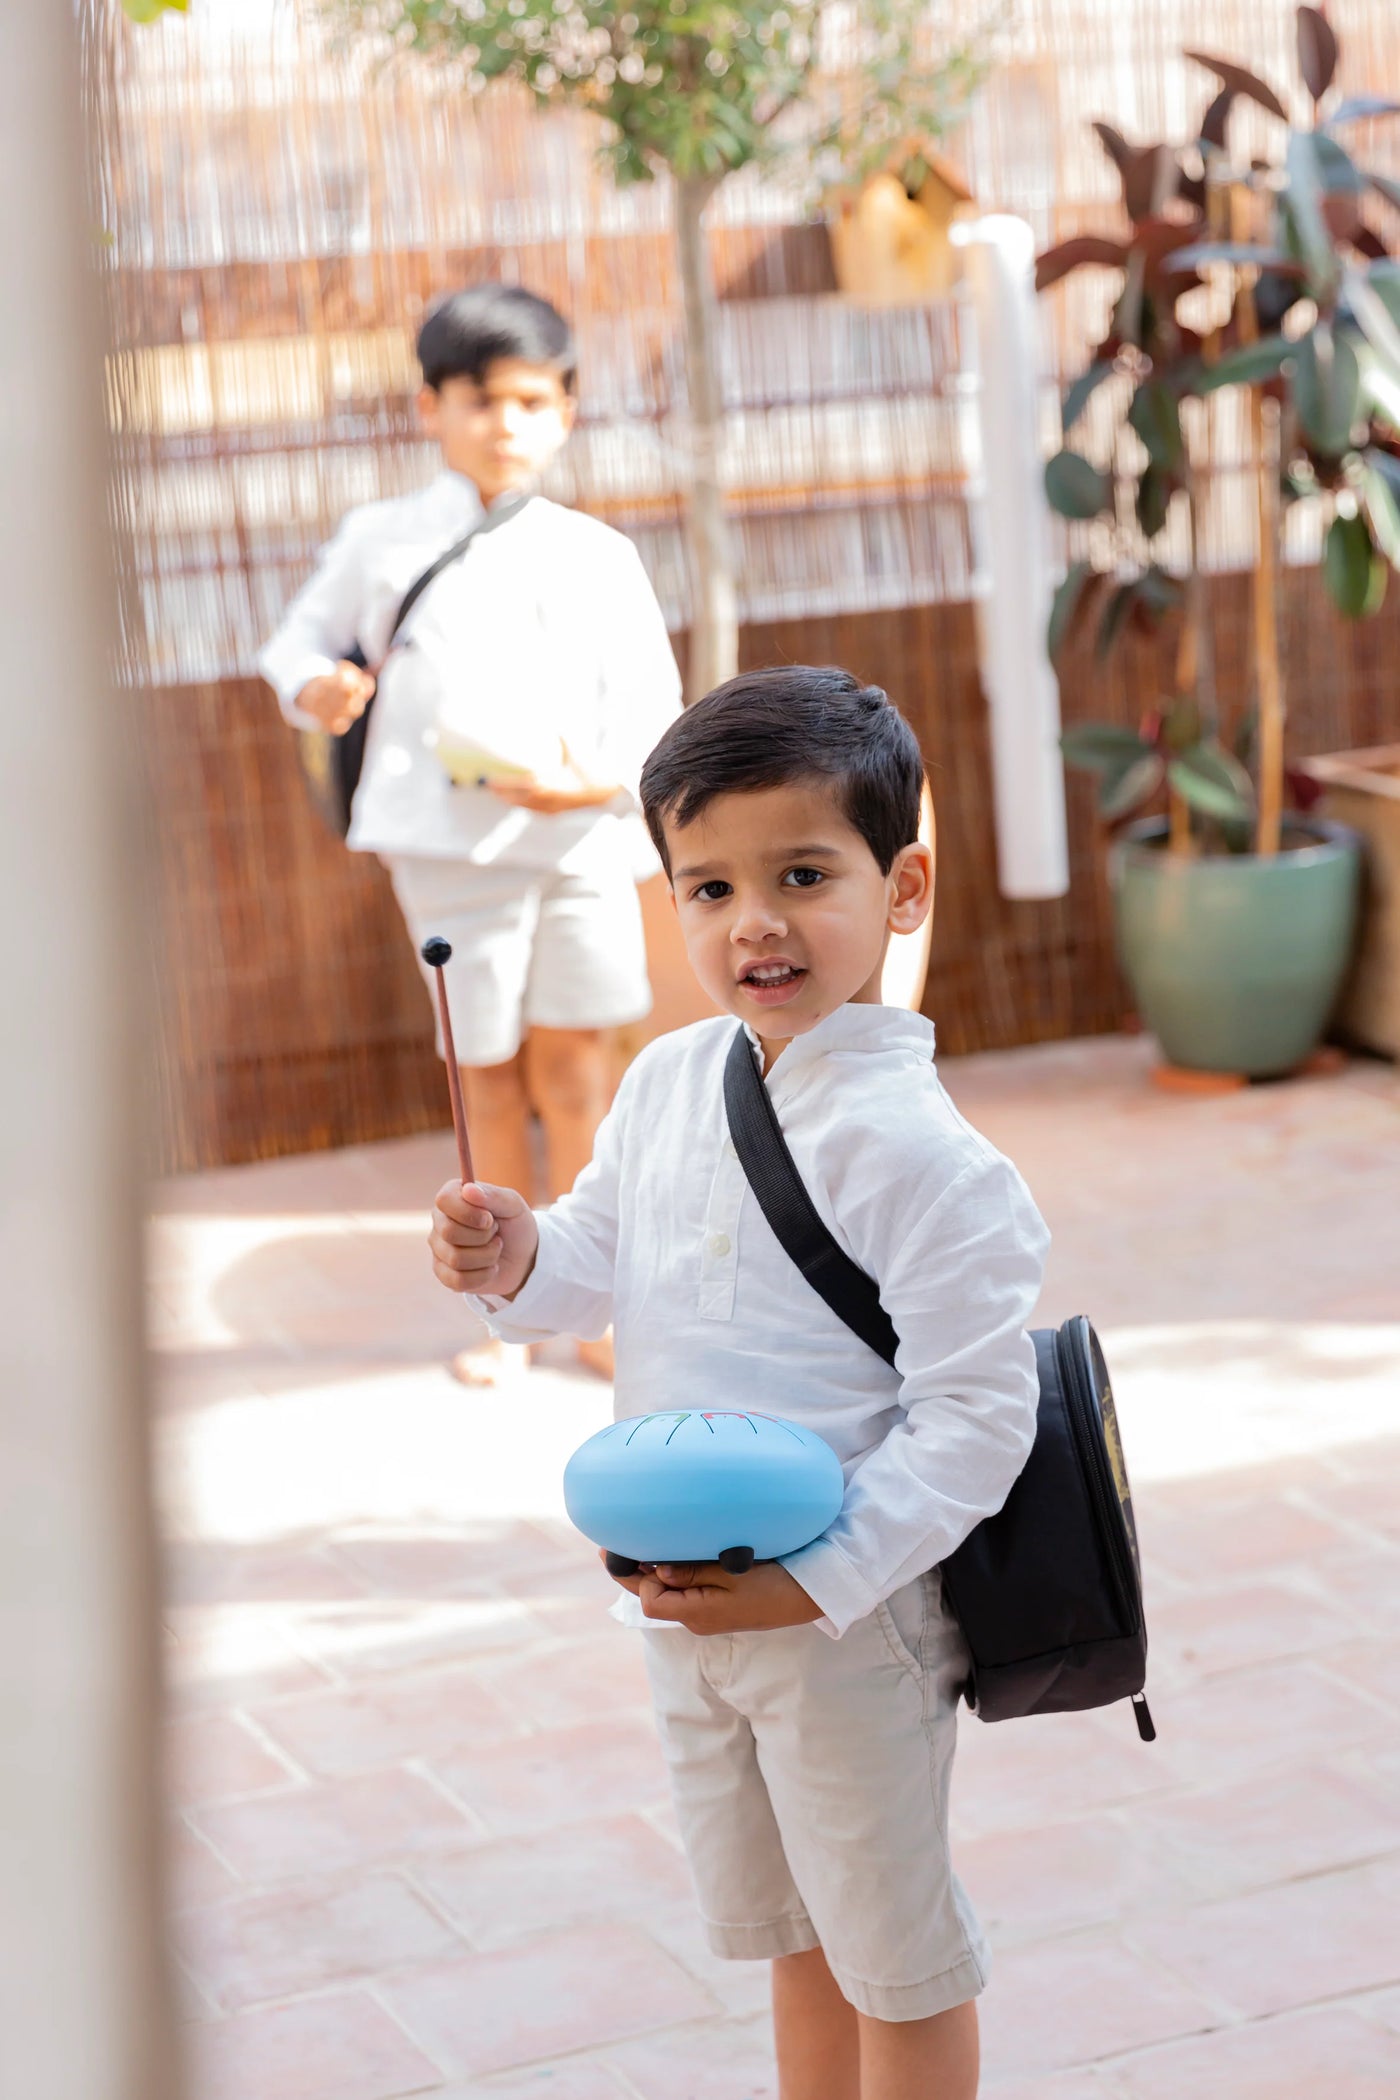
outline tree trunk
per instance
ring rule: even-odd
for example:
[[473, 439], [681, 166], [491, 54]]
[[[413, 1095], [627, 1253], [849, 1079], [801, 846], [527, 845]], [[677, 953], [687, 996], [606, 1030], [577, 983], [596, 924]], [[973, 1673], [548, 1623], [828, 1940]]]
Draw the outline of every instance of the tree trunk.
[[690, 407], [691, 477], [688, 498], [688, 548], [692, 600], [687, 698], [693, 701], [736, 673], [738, 666], [738, 617], [735, 555], [720, 478], [723, 402], [717, 366], [717, 303], [703, 226], [704, 211], [717, 185], [714, 180], [687, 178], [675, 182], [675, 231], [684, 307], [687, 387]]

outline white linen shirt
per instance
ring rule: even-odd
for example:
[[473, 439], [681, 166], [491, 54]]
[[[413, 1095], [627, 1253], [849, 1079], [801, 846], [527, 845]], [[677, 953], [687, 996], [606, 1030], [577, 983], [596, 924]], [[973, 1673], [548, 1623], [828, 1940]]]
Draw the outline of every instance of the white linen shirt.
[[[637, 811], [636, 790], [645, 757], [679, 710], [679, 679], [665, 624], [637, 551], [623, 535], [589, 516], [535, 496], [517, 514], [487, 531], [427, 589], [410, 613], [382, 669], [347, 844], [358, 850], [547, 868], [579, 868], [624, 854], [638, 875], [655, 869]], [[477, 490], [467, 478], [447, 469], [420, 492], [355, 508], [345, 518], [258, 660], [293, 726], [318, 727], [294, 702], [308, 679], [327, 672], [358, 643], [372, 667], [383, 660], [395, 611], [414, 579], [485, 514]], [[435, 751], [436, 736], [468, 698], [476, 718], [499, 723], [505, 742], [516, 732], [528, 752], [557, 730], [588, 778], [621, 783], [623, 792], [605, 807], [549, 816], [513, 809], [481, 787], [454, 785]]]
[[[896, 1367], [889, 1367], [824, 1304], [778, 1243], [751, 1192], [726, 1129], [722, 1073], [735, 1027], [733, 1018], [710, 1019], [652, 1042], [631, 1065], [573, 1192], [540, 1215], [536, 1268], [514, 1300], [476, 1299], [497, 1334], [516, 1343], [615, 1328], [617, 1417], [681, 1408], [757, 1408], [808, 1426], [834, 1448], [847, 1479], [844, 1508], [827, 1533], [783, 1561], [824, 1613], [818, 1624], [834, 1637], [954, 1550], [979, 1521], [1000, 1508], [1033, 1443], [1039, 1382], [1026, 1324], [1039, 1294], [1048, 1234], [1016, 1169], [958, 1115], [935, 1072], [931, 1023], [897, 1008], [847, 1004], [787, 1045], [765, 1082], [791, 1152], [819, 1214], [846, 1252], [875, 1279], [900, 1339]], [[619, 1617], [647, 1625], [630, 1595]]]

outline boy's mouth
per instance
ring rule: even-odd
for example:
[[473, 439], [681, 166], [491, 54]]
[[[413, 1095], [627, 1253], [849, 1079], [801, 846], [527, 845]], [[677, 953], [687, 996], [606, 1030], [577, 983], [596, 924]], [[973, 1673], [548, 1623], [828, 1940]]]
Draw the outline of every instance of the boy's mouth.
[[805, 981], [806, 969], [782, 959], [771, 959], [749, 965], [738, 979], [741, 989], [755, 1002], [764, 1006], [782, 1005], [795, 996]]

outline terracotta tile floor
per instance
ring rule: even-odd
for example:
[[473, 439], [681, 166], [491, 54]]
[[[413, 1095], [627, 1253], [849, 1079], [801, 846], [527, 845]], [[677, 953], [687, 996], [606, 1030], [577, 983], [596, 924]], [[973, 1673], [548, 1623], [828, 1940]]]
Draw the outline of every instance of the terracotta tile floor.
[[[152, 1329], [160, 1364], [159, 1473], [168, 1545], [171, 1805], [179, 1954], [195, 2100], [486, 2100], [774, 2100], [762, 1967], [711, 1959], [692, 1915], [633, 1640], [605, 1618], [606, 1580], [562, 1519], [558, 1480], [567, 1451], [608, 1417], [608, 1393], [558, 1359], [481, 1396], [452, 1384], [442, 1363], [463, 1338], [462, 1309], [429, 1281], [423, 1247], [425, 1201], [450, 1169], [451, 1141], [436, 1137], [189, 1178], [165, 1187], [151, 1233]], [[1056, 1233], [1043, 1314], [1094, 1313], [1114, 1369], [1147, 1562], [1158, 1744], [1141, 1747], [1126, 1711], [963, 1731], [954, 1799], [960, 1866], [999, 1954], [984, 2010], [987, 2092], [1001, 2100], [1377, 2100], [1400, 2092], [1400, 1078], [1381, 1066], [1210, 1100], [1171, 1098], [1146, 1084], [1146, 1046], [1113, 1039], [966, 1061], [946, 1070], [955, 1098], [1022, 1165]]]

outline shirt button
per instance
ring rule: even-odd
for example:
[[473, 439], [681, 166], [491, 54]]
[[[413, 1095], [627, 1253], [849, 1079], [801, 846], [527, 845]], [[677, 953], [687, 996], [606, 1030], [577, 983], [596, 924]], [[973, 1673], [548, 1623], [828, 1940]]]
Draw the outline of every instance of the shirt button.
[[731, 1246], [730, 1238], [725, 1233], [717, 1233], [709, 1238], [708, 1247], [710, 1254], [716, 1258], [722, 1258], [730, 1252]]

